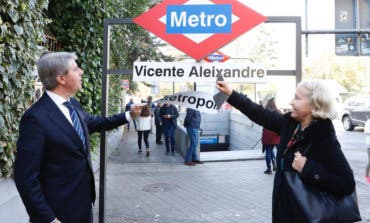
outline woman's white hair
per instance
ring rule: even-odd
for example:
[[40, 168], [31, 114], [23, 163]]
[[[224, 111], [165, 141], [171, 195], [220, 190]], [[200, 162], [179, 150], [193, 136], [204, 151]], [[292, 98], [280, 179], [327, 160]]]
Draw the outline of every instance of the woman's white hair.
[[312, 116], [316, 118], [327, 119], [325, 118], [334, 119], [337, 117], [337, 112], [335, 106], [335, 93], [334, 89], [330, 86], [328, 82], [321, 80], [315, 79], [317, 80], [306, 80], [299, 83], [297, 87], [302, 87], [307, 90], [307, 95], [311, 100]]

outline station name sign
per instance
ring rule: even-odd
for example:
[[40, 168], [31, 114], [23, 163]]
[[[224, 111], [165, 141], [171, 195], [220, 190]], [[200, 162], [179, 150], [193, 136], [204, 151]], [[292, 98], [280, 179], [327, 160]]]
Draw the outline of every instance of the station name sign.
[[135, 62], [133, 69], [133, 81], [148, 81], [171, 82], [214, 82], [220, 74], [226, 82], [245, 83], [265, 83], [266, 81], [267, 71], [262, 66], [254, 64], [207, 63], [193, 63], [171, 62]]

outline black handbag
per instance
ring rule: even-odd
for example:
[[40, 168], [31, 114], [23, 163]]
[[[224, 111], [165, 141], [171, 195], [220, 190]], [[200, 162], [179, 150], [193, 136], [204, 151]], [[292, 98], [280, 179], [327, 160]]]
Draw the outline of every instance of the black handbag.
[[[355, 191], [350, 195], [342, 196], [338, 196], [324, 192], [322, 192], [311, 186], [303, 183], [297, 171], [285, 171], [285, 175], [289, 191], [292, 197], [294, 207], [298, 208], [302, 218], [302, 222], [317, 223], [333, 223], [356, 222], [361, 220]], [[306, 152], [310, 146], [306, 149], [305, 154]]]

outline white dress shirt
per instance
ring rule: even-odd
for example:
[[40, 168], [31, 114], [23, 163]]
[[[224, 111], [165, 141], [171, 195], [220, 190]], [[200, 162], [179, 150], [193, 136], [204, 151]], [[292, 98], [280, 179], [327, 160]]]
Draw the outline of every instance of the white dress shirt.
[[[50, 91], [46, 90], [46, 92], [48, 95], [52, 100], [58, 107], [71, 124], [73, 127], [73, 121], [72, 123], [71, 117], [69, 111], [69, 110], [63, 103], [67, 101], [69, 101], [61, 96], [58, 95]], [[125, 113], [125, 117], [128, 122], [131, 120], [130, 112], [128, 111], [126, 112]]]
[[70, 114], [68, 109], [63, 103], [67, 101], [64, 97], [58, 95], [50, 91], [46, 90], [46, 92], [48, 95], [52, 100], [58, 107], [71, 124], [73, 127], [73, 122], [72, 122]]

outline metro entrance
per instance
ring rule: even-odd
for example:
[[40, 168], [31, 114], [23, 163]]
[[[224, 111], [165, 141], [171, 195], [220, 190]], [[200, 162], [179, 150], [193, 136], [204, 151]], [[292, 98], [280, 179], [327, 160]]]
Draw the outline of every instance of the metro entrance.
[[[107, 114], [109, 75], [116, 75], [127, 74], [132, 75], [132, 69], [110, 69], [108, 65], [109, 63], [110, 31], [110, 27], [113, 25], [133, 25], [132, 19], [108, 19], [104, 21], [104, 34], [103, 65], [102, 92], [102, 116], [106, 116]], [[267, 76], [290, 76], [295, 77], [295, 83], [299, 83], [302, 78], [302, 61], [301, 54], [302, 56], [301, 35], [301, 21], [299, 17], [269, 17], [265, 23], [274, 23], [293, 24], [295, 28], [295, 65], [294, 69], [283, 69], [281, 70], [267, 69]], [[105, 218], [105, 207], [106, 177], [106, 161], [107, 159], [105, 151], [107, 144], [107, 135], [104, 131], [101, 135], [100, 168], [99, 193], [99, 222], [103, 223]]]

